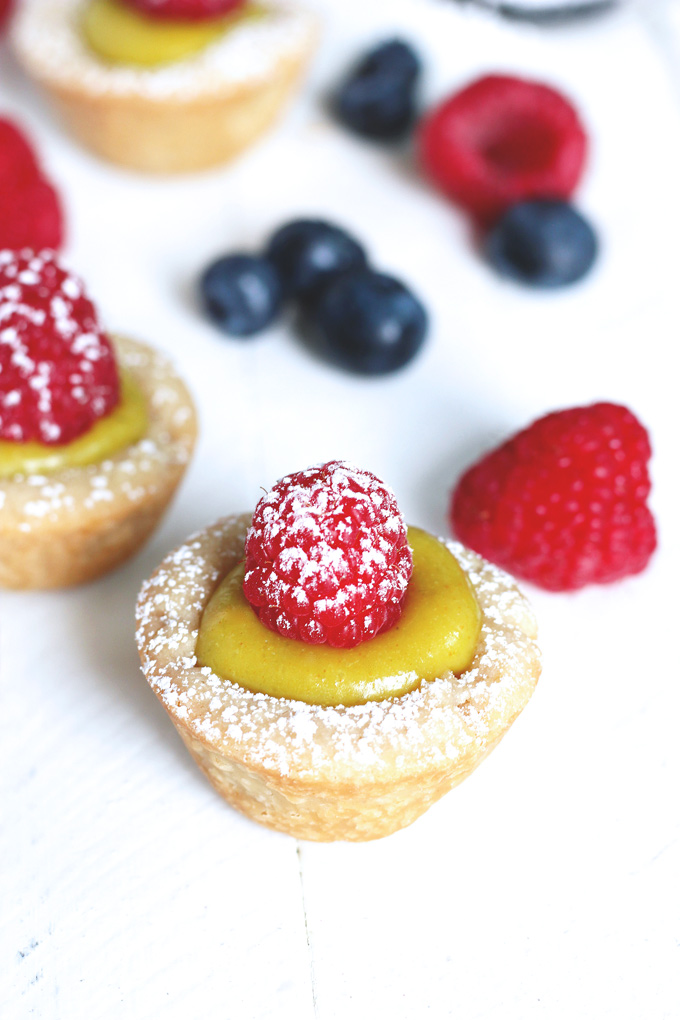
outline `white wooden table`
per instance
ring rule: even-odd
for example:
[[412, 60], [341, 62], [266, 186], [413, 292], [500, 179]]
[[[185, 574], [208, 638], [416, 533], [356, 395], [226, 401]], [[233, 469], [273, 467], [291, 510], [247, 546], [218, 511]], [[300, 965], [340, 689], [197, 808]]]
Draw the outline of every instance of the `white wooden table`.
[[[2, 833], [0, 967], [2, 1020], [343, 1020], [347, 1018], [666, 1020], [680, 1017], [678, 902], [678, 601], [677, 370], [680, 221], [680, 93], [673, 69], [675, 9], [654, 2], [567, 31], [520, 29], [443, 0], [316, 0], [326, 15], [326, 38], [310, 79], [284, 125], [231, 169], [182, 180], [149, 180], [102, 165], [66, 139], [3, 49], [0, 56], [0, 108], [27, 123], [65, 196], [70, 227], [67, 259], [85, 276], [109, 326], [171, 351], [200, 402], [202, 441], [180, 496], [150, 546], [124, 569], [79, 591], [1, 595], [0, 796]], [[602, 398], [628, 403], [650, 427], [655, 445], [653, 502], [660, 524], [661, 550], [643, 577], [569, 597], [531, 591], [541, 625], [546, 670], [532, 703], [487, 764], [410, 829], [374, 844], [313, 845], [269, 832], [227, 808], [195, 768], [139, 671], [132, 636], [133, 601], [140, 583], [168, 548], [219, 514], [253, 507], [261, 490], [284, 473], [333, 456], [354, 459], [392, 483], [409, 521], [443, 533], [449, 491], [460, 469], [488, 445], [547, 410]], [[320, 99], [350, 58], [368, 41], [397, 30], [412, 36], [426, 56], [428, 102], [482, 71], [504, 69], [553, 81], [576, 99], [593, 134], [593, 157], [578, 199], [600, 229], [604, 251], [596, 274], [573, 292], [538, 296], [500, 282], [473, 254], [464, 220], [423, 182], [410, 159], [359, 144], [327, 120]], [[224, 340], [197, 314], [194, 279], [207, 260], [228, 249], [255, 245], [292, 215], [320, 213], [341, 221], [364, 237], [379, 264], [411, 281], [432, 311], [433, 330], [422, 357], [398, 376], [374, 380], [350, 378], [313, 359], [286, 323], [249, 344]]]

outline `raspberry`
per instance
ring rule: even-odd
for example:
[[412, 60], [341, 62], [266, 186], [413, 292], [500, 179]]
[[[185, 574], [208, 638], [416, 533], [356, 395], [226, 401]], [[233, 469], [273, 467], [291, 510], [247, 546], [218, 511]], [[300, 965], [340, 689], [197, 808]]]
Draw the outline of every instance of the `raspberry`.
[[0, 180], [3, 191], [8, 188], [14, 190], [33, 181], [40, 173], [35, 155], [29, 143], [21, 131], [9, 120], [0, 117]]
[[199, 21], [224, 16], [235, 11], [244, 4], [246, 0], [124, 0], [127, 4], [144, 14], [161, 19]]
[[13, 0], [0, 0], [0, 34], [3, 31], [9, 19], [13, 5]]
[[0, 119], [0, 249], [19, 249], [27, 247], [37, 250], [44, 248], [58, 249], [62, 244], [64, 231], [62, 210], [56, 191], [43, 175], [31, 146], [21, 131], [11, 121]]
[[529, 198], [570, 198], [581, 176], [586, 156], [587, 136], [576, 111], [566, 98], [549, 86], [508, 76], [490, 75], [479, 79], [445, 101], [425, 118], [420, 133], [421, 156], [425, 169], [443, 191], [485, 225], [493, 223], [514, 203]]
[[112, 411], [120, 399], [119, 377], [112, 346], [100, 327], [96, 310], [84, 293], [81, 282], [59, 265], [53, 253], [46, 251], [37, 254], [27, 250], [20, 253], [0, 250], [0, 438], [20, 442], [35, 440], [47, 444], [65, 444], [87, 431], [97, 420]]
[[482, 458], [462, 476], [453, 495], [451, 513], [452, 527], [460, 540], [503, 568], [546, 589], [557, 591], [577, 589], [591, 583], [607, 583], [644, 570], [657, 544], [654, 521], [646, 502], [650, 487], [647, 463], [652, 453], [647, 431], [627, 408], [608, 402], [550, 413]]
[[35, 250], [60, 248], [63, 242], [63, 219], [59, 200], [52, 186], [44, 178], [37, 178], [30, 186], [14, 193], [10, 191], [0, 194], [0, 248], [19, 250], [26, 248]]
[[352, 647], [390, 627], [398, 620], [413, 564], [404, 521], [391, 490], [370, 472], [334, 461], [283, 478], [257, 505], [246, 541], [244, 593], [263, 624], [280, 634], [314, 644], [326, 643], [336, 647]]

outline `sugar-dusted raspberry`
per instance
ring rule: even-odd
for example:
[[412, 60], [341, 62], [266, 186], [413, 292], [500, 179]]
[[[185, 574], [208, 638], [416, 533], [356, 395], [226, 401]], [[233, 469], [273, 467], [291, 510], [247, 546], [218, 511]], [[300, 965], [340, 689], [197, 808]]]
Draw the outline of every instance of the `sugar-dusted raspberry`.
[[42, 173], [32, 147], [22, 131], [10, 120], [0, 119], [0, 249], [20, 249], [28, 247], [36, 251], [45, 248], [58, 249], [63, 242], [64, 226], [62, 209], [58, 194]]
[[126, 4], [147, 15], [158, 19], [200, 21], [227, 15], [237, 10], [245, 4], [246, 0], [123, 0]]
[[337, 460], [282, 478], [258, 504], [247, 536], [244, 593], [263, 624], [280, 634], [314, 644], [326, 643], [336, 647], [352, 647], [390, 627], [398, 620], [413, 564], [406, 528], [393, 492], [373, 474]]
[[451, 514], [453, 528], [459, 539], [499, 566], [546, 589], [558, 591], [577, 589], [591, 583], [607, 583], [644, 570], [657, 544], [654, 519], [646, 503], [650, 488], [648, 465], [651, 449], [647, 431], [628, 409], [608, 402], [550, 413], [482, 458], [462, 476], [453, 495]]
[[119, 375], [111, 343], [101, 329], [95, 308], [84, 292], [82, 283], [59, 264], [52, 252], [1, 251], [0, 256], [0, 438], [19, 442], [33, 440], [48, 444], [65, 444], [87, 431], [97, 420], [112, 411], [120, 399]]
[[420, 134], [421, 156], [425, 169], [442, 190], [483, 224], [493, 223], [515, 202], [533, 198], [568, 199], [575, 189], [584, 168], [587, 146], [587, 136], [574, 107], [563, 95], [546, 85], [509, 76], [489, 75], [477, 80], [445, 101], [424, 118]]

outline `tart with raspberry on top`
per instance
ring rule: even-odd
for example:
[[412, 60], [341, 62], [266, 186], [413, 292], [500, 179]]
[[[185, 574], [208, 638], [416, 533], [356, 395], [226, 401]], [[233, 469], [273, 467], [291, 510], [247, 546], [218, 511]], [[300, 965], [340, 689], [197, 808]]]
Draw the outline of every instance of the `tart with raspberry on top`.
[[447, 543], [417, 528], [407, 528], [392, 491], [370, 472], [335, 460], [283, 478], [259, 502], [253, 515], [227, 517], [191, 537], [163, 561], [139, 593], [137, 638], [144, 674], [172, 718], [195, 761], [227, 802], [260, 823], [303, 839], [363, 841], [381, 837], [409, 824], [473, 770], [494, 747], [529, 700], [541, 671], [534, 616], [510, 578], [458, 543]]
[[80, 280], [60, 264], [54, 253], [4, 250], [0, 252], [0, 586], [11, 588], [58, 588], [89, 581], [123, 562], [143, 544], [159, 521], [183, 475], [193, 450], [197, 425], [189, 393], [165, 358], [145, 345], [105, 333]]
[[101, 157], [136, 170], [164, 173], [195, 171], [229, 161], [258, 138], [276, 120], [298, 82], [316, 41], [316, 19], [285, 0], [23, 0], [14, 19], [12, 38], [16, 52], [27, 73], [46, 88], [66, 126], [81, 143]]

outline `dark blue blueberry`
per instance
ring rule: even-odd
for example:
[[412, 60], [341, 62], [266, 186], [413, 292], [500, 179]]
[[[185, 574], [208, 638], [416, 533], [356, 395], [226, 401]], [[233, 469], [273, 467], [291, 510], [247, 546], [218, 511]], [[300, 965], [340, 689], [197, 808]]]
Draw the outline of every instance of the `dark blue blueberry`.
[[380, 141], [393, 141], [404, 137], [414, 124], [416, 117], [416, 89], [421, 70], [420, 58], [406, 42], [395, 39], [381, 44], [364, 56], [344, 80], [333, 99], [333, 107], [337, 117], [348, 129], [364, 137]]
[[554, 200], [533, 200], [519, 203], [509, 209], [489, 234], [485, 246], [487, 256], [492, 265], [503, 275], [536, 287], [555, 288], [574, 283], [584, 277], [592, 267], [597, 255], [598, 244], [593, 228], [568, 202]]
[[315, 324], [327, 353], [338, 364], [355, 372], [372, 375], [388, 373], [402, 367], [414, 357], [422, 345], [427, 331], [428, 319], [422, 304], [401, 282], [389, 276], [368, 269], [347, 274], [330, 283], [320, 296], [314, 311]]
[[364, 267], [367, 263], [366, 254], [362, 246], [344, 230], [326, 221], [300, 219], [289, 223], [280, 228], [272, 237], [267, 248], [266, 255], [277, 268], [288, 296], [305, 300], [314, 296], [337, 274]]
[[201, 278], [200, 289], [204, 305], [210, 318], [221, 330], [232, 335], [242, 337], [253, 335], [269, 326], [279, 313], [283, 300], [283, 288], [277, 270], [266, 258], [242, 254], [233, 254], [219, 259], [209, 266]]

